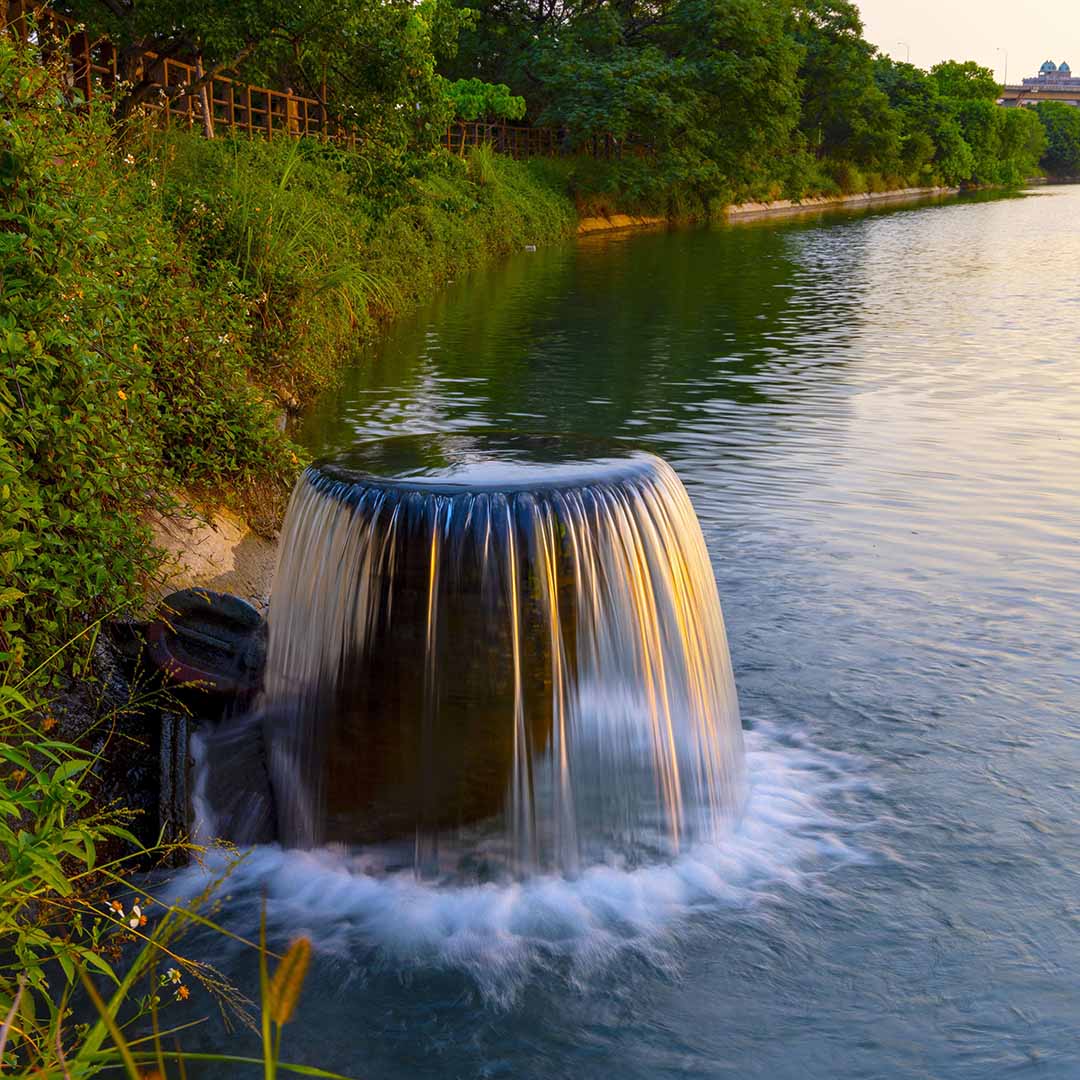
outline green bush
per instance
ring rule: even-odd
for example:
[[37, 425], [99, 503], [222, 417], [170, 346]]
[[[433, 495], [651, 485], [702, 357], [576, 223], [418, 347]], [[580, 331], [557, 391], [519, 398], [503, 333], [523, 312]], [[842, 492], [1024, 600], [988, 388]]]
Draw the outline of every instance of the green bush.
[[202, 285], [212, 288], [215, 273], [234, 279], [255, 310], [248, 362], [259, 381], [285, 398], [306, 400], [332, 383], [344, 359], [387, 318], [395, 317], [449, 279], [502, 253], [569, 234], [575, 222], [572, 207], [564, 195], [539, 180], [529, 167], [479, 147], [463, 159], [438, 151], [376, 160], [338, 152], [313, 142], [207, 141], [187, 133], [171, 132], [153, 142], [164, 200], [176, 230], [191, 251]]
[[1041, 102], [1035, 111], [1045, 133], [1046, 145], [1042, 164], [1052, 176], [1072, 178], [1080, 175], [1080, 110], [1063, 102]]
[[[216, 882], [186, 908], [162, 903], [143, 890], [133, 891], [128, 869], [168, 849], [145, 850], [125, 828], [132, 815], [123, 809], [97, 807], [92, 785], [99, 760], [55, 736], [56, 721], [46, 708], [35, 707], [11, 679], [11, 669], [0, 665], [0, 855], [5, 871], [0, 877], [0, 1018], [0, 1073], [25, 1077], [64, 1077], [76, 1080], [122, 1071], [132, 1080], [151, 1074], [143, 1070], [155, 1066], [159, 1076], [184, 1075], [184, 1059], [206, 1057], [270, 1077], [296, 1067], [280, 1062], [281, 1028], [291, 1020], [306, 972], [310, 943], [302, 937], [294, 942], [270, 977], [264, 928], [258, 948], [261, 1017], [252, 1016], [249, 1002], [209, 964], [182, 956], [176, 943], [186, 929], [196, 924], [223, 932], [203, 913], [215, 895]], [[208, 1002], [263, 1035], [261, 1059], [184, 1054], [173, 1033], [165, 1046], [163, 1035], [197, 1024]], [[306, 1067], [305, 1074], [330, 1077], [336, 1074]], [[139, 1039], [131, 1032], [135, 1024], [151, 1031]]]
[[273, 415], [247, 377], [245, 355], [251, 336], [248, 299], [232, 277], [217, 267], [205, 267], [197, 278], [164, 212], [156, 183], [131, 153], [118, 146], [105, 116], [69, 105], [59, 74], [38, 66], [7, 35], [0, 37], [0, 361], [5, 372], [0, 391], [0, 660], [19, 664], [27, 647], [35, 654], [70, 636], [87, 620], [137, 597], [139, 582], [157, 563], [145, 524], [150, 514], [169, 510], [179, 486], [285, 482], [293, 469], [293, 450], [274, 428]]

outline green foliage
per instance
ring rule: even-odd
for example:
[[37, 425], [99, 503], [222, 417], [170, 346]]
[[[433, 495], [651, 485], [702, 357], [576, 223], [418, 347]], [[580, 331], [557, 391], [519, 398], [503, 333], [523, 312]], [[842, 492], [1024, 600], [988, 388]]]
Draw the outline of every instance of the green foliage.
[[[174, 1033], [200, 1021], [190, 1013], [211, 1003], [253, 1028], [247, 1000], [209, 964], [186, 958], [177, 951], [177, 941], [187, 928], [196, 924], [225, 933], [200, 911], [213, 896], [213, 885], [186, 908], [166, 905], [130, 888], [128, 867], [169, 851], [143, 849], [127, 830], [128, 812], [96, 807], [92, 791], [97, 759], [55, 736], [56, 721], [45, 706], [35, 705], [11, 679], [12, 668], [0, 668], [0, 853], [5, 869], [0, 878], [0, 937], [5, 945], [0, 961], [0, 1070], [22, 1076], [53, 1076], [81, 1080], [122, 1069], [133, 1079], [143, 1075], [138, 1066], [155, 1066], [164, 1080], [167, 1061], [179, 1063], [178, 1077], [187, 1058], [261, 1066], [265, 1077], [283, 1070], [330, 1078], [334, 1073], [281, 1063], [281, 1027], [290, 1020], [304, 979], [310, 946], [303, 938], [292, 944], [263, 995], [263, 1013], [274, 1020], [273, 1037], [265, 1039], [261, 1060], [238, 1059], [225, 1054], [189, 1055], [177, 1049]], [[134, 1025], [149, 1026], [153, 1034], [139, 1039], [125, 1033]], [[259, 946], [259, 969], [267, 971], [269, 954], [264, 941]], [[178, 1021], [170, 1030], [161, 1030], [162, 1015]]]
[[475, 77], [467, 79], [459, 79], [446, 82], [444, 89], [456, 117], [468, 121], [488, 118], [514, 120], [524, 118], [526, 111], [526, 103], [523, 97], [513, 95], [507, 85], [488, 83]]
[[120, 145], [104, 113], [68, 107], [58, 75], [36, 67], [7, 37], [0, 39], [0, 344], [6, 376], [0, 384], [0, 658], [17, 663], [40, 657], [89, 619], [138, 598], [157, 561], [146, 522], [171, 509], [178, 490], [224, 491], [271, 527], [298, 463], [295, 448], [276, 430], [277, 401], [302, 402], [328, 385], [361, 339], [444, 281], [498, 253], [566, 234], [573, 228], [573, 205], [523, 164], [478, 154], [465, 162], [441, 153], [373, 145], [354, 155], [308, 141], [207, 141], [190, 134], [129, 131]]
[[[859, 10], [852, 0], [670, 0], [618, 3], [577, 0], [538, 8], [527, 0], [468, 0], [479, 16], [462, 30], [457, 58], [443, 63], [444, 72], [499, 80], [527, 99], [532, 120], [560, 128], [563, 152], [599, 152], [605, 160], [599, 168], [578, 164], [550, 167], [565, 174], [579, 207], [611, 205], [663, 213], [679, 207], [701, 215], [726, 202], [916, 185], [979, 183], [1016, 184], [1031, 174], [1037, 137], [1027, 122], [1010, 120], [994, 104], [998, 89], [991, 72], [972, 63], [945, 62], [931, 73], [884, 58], [865, 40]], [[979, 111], [983, 104], [996, 110], [989, 120]]]
[[445, 281], [499, 253], [566, 234], [572, 226], [572, 209], [566, 198], [534, 181], [527, 166], [486, 152], [464, 162], [445, 153], [381, 154], [369, 147], [361, 158], [306, 141], [206, 141], [186, 133], [169, 133], [156, 148], [163, 201], [208, 288], [218, 273], [236, 280], [254, 305], [247, 361], [260, 382], [285, 399], [307, 400], [332, 382], [344, 358], [377, 329], [378, 321], [398, 314]]
[[151, 48], [160, 55], [202, 58], [205, 71], [236, 70], [245, 80], [284, 90], [288, 88], [328, 103], [343, 122], [364, 131], [367, 141], [395, 145], [434, 143], [450, 117], [436, 63], [453, 55], [461, 27], [471, 24], [472, 13], [445, 0], [392, 0], [377, 4], [348, 0], [214, 0], [135, 0], [123, 4], [110, 0], [57, 0], [55, 7], [86, 23], [95, 35], [104, 34], [123, 48], [122, 72], [132, 84], [118, 103], [120, 115], [127, 116], [137, 104], [158, 94], [151, 79], [137, 79], [135, 60], [138, 48]]
[[59, 77], [30, 63], [7, 36], [0, 40], [0, 157], [7, 164], [0, 179], [0, 350], [5, 378], [0, 386], [0, 550], [5, 588], [0, 595], [0, 659], [19, 663], [25, 647], [36, 653], [73, 634], [80, 623], [137, 596], [137, 584], [157, 563], [144, 525], [150, 515], [170, 509], [178, 485], [238, 483], [290, 475], [292, 451], [274, 429], [271, 415], [248, 380], [243, 355], [249, 336], [248, 299], [235, 281], [213, 269], [196, 283], [151, 186], [140, 180], [134, 156], [116, 148], [103, 115], [68, 109], [58, 91]]
[[956, 112], [964, 139], [971, 148], [974, 161], [969, 179], [978, 184], [1017, 185], [1038, 172], [1039, 161], [1046, 144], [1045, 137], [1037, 118], [1032, 112], [1022, 109], [1004, 109], [981, 96], [955, 100]]
[[[77, 1025], [69, 1005], [78, 988], [78, 973], [88, 971], [116, 988], [129, 981], [115, 966], [126, 944], [144, 936], [146, 901], [128, 913], [106, 901], [106, 888], [122, 886], [123, 859], [102, 862], [102, 854], [120, 842], [136, 843], [125, 828], [129, 815], [122, 811], [95, 809], [88, 785], [97, 762], [74, 745], [59, 740], [49, 733], [56, 723], [46, 709], [36, 708], [19, 689], [0, 676], [0, 846], [5, 870], [0, 880], [0, 935], [6, 944], [0, 968], [0, 1015], [12, 1017], [3, 1063], [57, 1068], [91, 1032], [91, 1025]], [[163, 946], [169, 940], [168, 925], [150, 931]], [[91, 1075], [76, 1068], [74, 1075]]]
[[793, 35], [805, 50], [798, 74], [803, 88], [800, 128], [816, 155], [883, 171], [896, 171], [899, 163], [901, 134], [899, 119], [874, 77], [873, 48], [862, 36], [862, 24], [857, 7], [849, 0], [803, 0], [794, 7]]
[[960, 62], [950, 60], [934, 65], [930, 73], [943, 97], [959, 100], [977, 100], [993, 102], [998, 98], [1001, 88], [992, 71], [972, 61]]
[[953, 104], [941, 95], [937, 81], [926, 72], [910, 64], [893, 62], [889, 57], [878, 56], [874, 64], [874, 77], [899, 119], [899, 166], [909, 182], [958, 184], [971, 178], [974, 162], [970, 146], [965, 142]]
[[1044, 130], [1047, 142], [1042, 164], [1051, 175], [1063, 177], [1080, 177], [1080, 110], [1061, 102], [1043, 102], [1036, 107], [1036, 114]]

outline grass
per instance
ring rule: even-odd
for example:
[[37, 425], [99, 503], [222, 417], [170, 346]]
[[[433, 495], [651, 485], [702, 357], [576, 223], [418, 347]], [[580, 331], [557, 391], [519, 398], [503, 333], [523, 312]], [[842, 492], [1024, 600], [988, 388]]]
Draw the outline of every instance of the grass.
[[[0, 857], [4, 865], [0, 893], [0, 1071], [12, 1076], [50, 1076], [78, 1080], [121, 1069], [129, 1078], [183, 1076], [187, 1060], [227, 1062], [270, 1080], [280, 1071], [328, 1078], [337, 1074], [282, 1061], [282, 1030], [291, 1020], [306, 976], [311, 949], [307, 939], [296, 939], [282, 958], [275, 957], [266, 946], [265, 915], [259, 943], [243, 941], [201, 913], [221, 882], [214, 883], [188, 907], [162, 903], [132, 885], [132, 868], [174, 849], [161, 843], [145, 849], [130, 832], [131, 814], [121, 808], [97, 808], [91, 786], [100, 759], [55, 736], [57, 723], [50, 710], [28, 697], [29, 675], [16, 678], [9, 667], [0, 681]], [[209, 964], [183, 956], [178, 944], [186, 928], [199, 925], [240, 941], [257, 954], [260, 977], [259, 1019], [251, 1016], [247, 1000]], [[190, 1054], [180, 1049], [180, 1037], [196, 1022], [189, 1019], [193, 990], [263, 1034], [263, 1057], [251, 1060], [222, 1053]], [[150, 1034], [134, 1034], [149, 1024]]]

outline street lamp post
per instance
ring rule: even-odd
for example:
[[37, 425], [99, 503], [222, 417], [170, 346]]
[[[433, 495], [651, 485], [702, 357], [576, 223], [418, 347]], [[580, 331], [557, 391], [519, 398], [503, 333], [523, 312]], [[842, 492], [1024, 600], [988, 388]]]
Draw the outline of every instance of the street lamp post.
[[906, 62], [910, 63], [910, 44], [904, 41], [898, 41], [897, 44], [902, 45], [906, 48]]
[[1004, 56], [1003, 86], [1007, 86], [1008, 62], [1008, 50], [1003, 47], [998, 47], [995, 51], [1005, 54]]

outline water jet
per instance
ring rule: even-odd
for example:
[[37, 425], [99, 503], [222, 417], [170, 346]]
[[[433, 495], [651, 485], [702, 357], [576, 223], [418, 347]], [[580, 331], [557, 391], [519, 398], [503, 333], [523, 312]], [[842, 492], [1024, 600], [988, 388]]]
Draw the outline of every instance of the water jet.
[[[674, 471], [655, 455], [626, 447], [537, 436], [458, 434], [394, 438], [366, 444], [306, 469], [291, 498], [271, 601], [265, 681], [258, 710], [214, 735], [204, 755], [203, 801], [219, 833], [241, 842], [275, 837], [288, 846], [393, 844], [423, 875], [470, 871], [485, 877], [548, 870], [572, 874], [591, 860], [660, 858], [726, 828], [742, 800], [742, 744], [737, 702], [716, 586], [693, 507]], [[229, 768], [229, 759], [240, 744], [263, 746], [264, 774], [255, 783], [251, 766]]]

